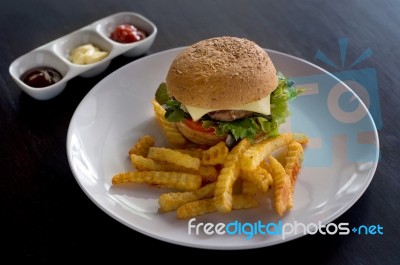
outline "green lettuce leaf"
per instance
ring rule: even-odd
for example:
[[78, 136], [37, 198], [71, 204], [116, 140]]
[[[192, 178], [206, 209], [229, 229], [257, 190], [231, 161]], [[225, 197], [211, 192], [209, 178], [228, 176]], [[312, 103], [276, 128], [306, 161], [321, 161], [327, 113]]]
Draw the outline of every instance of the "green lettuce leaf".
[[173, 122], [178, 122], [183, 120], [186, 118], [186, 114], [182, 108], [181, 107], [181, 103], [178, 101], [173, 99], [169, 99], [166, 103], [166, 110], [165, 117], [168, 121]]
[[155, 99], [160, 105], [164, 105], [165, 104], [170, 100], [170, 98], [167, 91], [167, 87], [165, 82], [164, 82], [162, 83], [161, 83], [156, 91], [155, 95]]
[[222, 132], [227, 133], [233, 135], [236, 140], [246, 138], [253, 139], [260, 131], [260, 126], [259, 126], [254, 118], [249, 118], [245, 119], [241, 119], [230, 122], [219, 122], [219, 128], [220, 128]]

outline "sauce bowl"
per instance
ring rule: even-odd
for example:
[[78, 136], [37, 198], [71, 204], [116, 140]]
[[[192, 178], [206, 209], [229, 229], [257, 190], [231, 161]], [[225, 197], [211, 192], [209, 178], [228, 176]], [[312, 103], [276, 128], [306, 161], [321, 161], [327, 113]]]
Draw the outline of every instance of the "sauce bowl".
[[[60, 94], [64, 89], [68, 81], [76, 76], [80, 76], [88, 78], [99, 74], [106, 70], [113, 58], [120, 55], [131, 57], [139, 56], [144, 53], [150, 48], [154, 41], [157, 33], [157, 27], [149, 20], [140, 14], [131, 12], [121, 12], [109, 16], [94, 22], [82, 28], [39, 47], [23, 55], [16, 59], [10, 64], [9, 73], [20, 88], [30, 96], [38, 100], [48, 100]], [[59, 72], [62, 76], [61, 80], [51, 85], [39, 88], [31, 86], [21, 80], [21, 76], [28, 70], [40, 67], [48, 67], [53, 68]], [[86, 44], [90, 44], [109, 54], [103, 59], [94, 63], [82, 65], [74, 63], [70, 60], [70, 53], [75, 48]], [[111, 39], [110, 36], [114, 29], [120, 24], [129, 24], [133, 25], [146, 33], [145, 39], [130, 43], [119, 43]]]

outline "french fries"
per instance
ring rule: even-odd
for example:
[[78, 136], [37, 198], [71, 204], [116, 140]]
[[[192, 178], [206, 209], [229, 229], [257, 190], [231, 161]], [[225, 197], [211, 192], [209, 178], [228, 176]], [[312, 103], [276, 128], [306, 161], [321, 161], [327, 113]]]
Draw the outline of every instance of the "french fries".
[[291, 180], [291, 184], [292, 192], [294, 191], [294, 187], [300, 170], [303, 158], [303, 148], [301, 144], [296, 141], [292, 141], [288, 146], [288, 150], [287, 154], [285, 158], [286, 163], [284, 168], [286, 173], [290, 178]]
[[181, 153], [182, 152], [172, 150], [167, 148], [151, 147], [150, 146], [147, 157], [157, 161], [167, 162], [173, 164], [187, 168], [197, 170], [200, 168], [200, 159], [198, 158], [192, 157], [189, 155]]
[[174, 150], [184, 154], [187, 154], [193, 157], [195, 157], [201, 159], [203, 154], [204, 149], [194, 148], [187, 148], [185, 149], [172, 149]]
[[293, 136], [293, 140], [294, 140], [299, 143], [302, 144], [307, 144], [309, 143], [309, 139], [307, 135], [303, 133], [293, 133], [292, 136]]
[[131, 153], [130, 157], [131, 163], [133, 167], [140, 171], [158, 171], [181, 172], [195, 174], [202, 176], [203, 183], [210, 183], [216, 181], [218, 176], [218, 172], [216, 168], [211, 166], [200, 166], [198, 170], [183, 167], [175, 164], [156, 161], [152, 159], [145, 157], [139, 156]]
[[227, 156], [220, 174], [218, 177], [214, 196], [214, 202], [216, 209], [220, 212], [227, 212], [231, 211], [232, 207], [232, 191], [233, 185], [239, 175], [240, 169], [239, 160], [239, 156], [250, 146], [250, 142], [246, 139], [243, 139], [233, 148]]
[[241, 193], [246, 195], [255, 196], [259, 190], [259, 185], [258, 187], [257, 183], [247, 180], [243, 179], [241, 183]]
[[116, 175], [112, 178], [112, 184], [114, 185], [124, 183], [145, 183], [157, 185], [161, 185], [165, 187], [186, 191], [191, 191], [199, 189], [201, 187], [202, 179], [200, 175], [197, 175], [188, 173], [174, 172], [152, 171], [143, 171], [139, 172], [128, 172], [120, 173]]
[[129, 149], [128, 154], [130, 155], [135, 154], [133, 155], [143, 156], [143, 157], [147, 156], [147, 154], [149, 150], [149, 148], [154, 146], [155, 144], [154, 138], [149, 135], [146, 135], [142, 137]]
[[256, 170], [252, 171], [242, 170], [241, 173], [242, 178], [257, 185], [258, 189], [265, 193], [268, 191], [273, 182], [273, 180], [269, 172], [265, 169], [259, 166]]
[[221, 142], [202, 152], [201, 160], [201, 164], [206, 165], [214, 165], [223, 164], [229, 152], [228, 148], [224, 142]]
[[274, 199], [275, 197], [275, 210], [281, 217], [285, 211], [289, 209], [293, 206], [292, 186], [290, 176], [287, 175], [283, 167], [278, 160], [276, 160], [273, 156], [269, 156], [269, 159], [272, 170], [272, 174], [275, 188]]
[[244, 152], [241, 156], [241, 167], [246, 170], [255, 170], [259, 166], [262, 161], [266, 159], [269, 154], [278, 149], [290, 143], [293, 139], [291, 133], [285, 133], [273, 138], [269, 138], [261, 141], [253, 145]]
[[215, 182], [207, 185], [199, 189], [194, 191], [182, 192], [175, 192], [162, 194], [159, 198], [159, 202], [160, 210], [165, 211], [170, 211], [178, 209], [181, 206], [189, 202], [190, 202], [206, 198], [211, 198], [214, 194], [215, 186]]
[[[217, 208], [213, 199], [203, 199], [187, 203], [181, 206], [177, 210], [177, 217], [180, 219], [186, 219], [197, 216], [217, 211]], [[258, 207], [258, 203], [253, 197], [246, 195], [241, 194], [239, 195], [233, 195], [232, 200], [232, 209], [236, 210], [243, 209], [253, 208]]]
[[[211, 213], [226, 213], [234, 210], [258, 207], [258, 197], [272, 192], [273, 207], [278, 215], [282, 216], [293, 207], [293, 196], [296, 182], [300, 172], [304, 154], [303, 145], [309, 142], [307, 135], [299, 133], [287, 133], [252, 144], [249, 140], [243, 139], [229, 151], [225, 143], [221, 142], [206, 149], [202, 146], [187, 145], [187, 141], [180, 133], [174, 124], [167, 121], [164, 117], [165, 111], [157, 102], [153, 101], [154, 113], [172, 147], [156, 147], [154, 138], [148, 134], [141, 137], [128, 149], [128, 154], [133, 170], [115, 174], [112, 178], [112, 185], [119, 185], [125, 183], [143, 183], [171, 190], [158, 197], [159, 211], [163, 213], [175, 211], [178, 219], [185, 219]], [[278, 160], [273, 153], [281, 148], [288, 151]]]

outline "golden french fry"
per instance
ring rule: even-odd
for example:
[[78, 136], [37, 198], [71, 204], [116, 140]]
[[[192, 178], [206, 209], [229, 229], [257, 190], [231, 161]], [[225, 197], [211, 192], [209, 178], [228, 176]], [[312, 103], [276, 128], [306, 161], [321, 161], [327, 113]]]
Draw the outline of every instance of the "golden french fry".
[[291, 187], [291, 181], [290, 176], [287, 175], [283, 167], [273, 156], [269, 156], [270, 164], [272, 170], [271, 174], [272, 174], [274, 186], [275, 190], [274, 195], [275, 202], [274, 203], [276, 212], [281, 216], [282, 216], [284, 212], [291, 208], [293, 205], [293, 199]]
[[138, 172], [127, 172], [116, 174], [112, 179], [112, 184], [115, 185], [125, 183], [144, 183], [156, 185], [160, 185], [164, 187], [171, 188], [184, 191], [189, 191], [196, 190], [200, 188], [202, 183], [202, 179], [200, 175], [190, 174], [191, 173], [174, 172], [152, 171], [140, 171]]
[[232, 209], [236, 210], [243, 209], [254, 208], [258, 207], [258, 202], [251, 196], [249, 196], [241, 194], [236, 194], [238, 195], [233, 195], [233, 198]]
[[128, 153], [129, 155], [133, 154], [141, 156], [146, 157], [149, 149], [150, 147], [154, 146], [155, 142], [153, 137], [149, 135], [146, 135], [139, 138], [139, 140], [129, 149]]
[[218, 172], [216, 168], [212, 166], [202, 166], [197, 170], [187, 168], [174, 164], [163, 162], [152, 160], [152, 159], [132, 154], [130, 157], [132, 166], [139, 171], [158, 171], [181, 172], [194, 174], [201, 175], [203, 183], [210, 183], [216, 181], [218, 176]]
[[214, 165], [223, 164], [229, 152], [229, 150], [225, 143], [226, 142], [219, 142], [219, 143], [202, 152], [201, 163], [203, 165]]
[[284, 168], [287, 175], [290, 176], [291, 180], [291, 189], [293, 193], [295, 185], [295, 184], [299, 173], [301, 168], [301, 164], [303, 159], [303, 148], [301, 144], [296, 141], [292, 141], [288, 146], [288, 150], [287, 154], [285, 158], [286, 162]]
[[150, 147], [148, 152], [148, 156], [147, 157], [154, 160], [166, 162], [178, 165], [183, 167], [192, 169], [197, 170], [200, 168], [200, 160], [201, 159], [192, 157], [189, 155], [180, 153], [180, 152], [172, 150], [172, 149], [157, 147]]
[[251, 171], [243, 170], [241, 172], [241, 177], [245, 180], [247, 180], [256, 184], [257, 184], [258, 188], [264, 193], [266, 193], [269, 189], [272, 184], [273, 181], [271, 176], [267, 170], [259, 166], [256, 170]]
[[266, 170], [270, 173], [272, 172], [272, 169], [269, 163], [268, 164], [266, 160], [262, 160], [259, 166], [259, 167], [264, 168]]
[[179, 219], [187, 219], [193, 217], [202, 215], [214, 212], [216, 211], [216, 208], [214, 204], [214, 200], [212, 198], [208, 198], [208, 199], [197, 200], [195, 201], [189, 202], [179, 207], [176, 212]]
[[292, 133], [285, 133], [276, 137], [263, 140], [257, 143], [252, 145], [251, 147], [244, 151], [244, 152], [241, 156], [241, 168], [248, 171], [255, 170], [266, 157], [274, 151], [286, 145], [292, 141]]
[[241, 185], [241, 193], [246, 195], [250, 195], [252, 196], [256, 195], [259, 189], [258, 184], [251, 181], [243, 179]]
[[215, 167], [211, 166], [200, 166], [199, 170], [195, 172], [200, 175], [201, 175], [203, 180], [203, 184], [206, 184], [214, 182], [217, 180], [219, 173], [219, 172]]
[[202, 158], [202, 154], [204, 150], [203, 149], [193, 148], [189, 148], [187, 149], [172, 149], [174, 150], [184, 154], [187, 154], [193, 157], [199, 158], [200, 159]]
[[154, 99], [152, 100], [153, 108], [156, 119], [161, 127], [162, 130], [167, 139], [170, 144], [175, 145], [182, 146], [188, 143], [188, 141], [182, 134], [177, 127], [175, 123], [167, 121], [165, 117], [165, 109]]
[[[205, 199], [193, 201], [185, 204], [181, 206], [177, 209], [177, 217], [180, 219], [185, 219], [206, 214], [211, 213], [217, 211], [213, 198]], [[243, 209], [253, 208], [258, 207], [258, 203], [255, 199], [250, 196], [239, 194], [241, 195], [233, 195], [232, 200], [232, 209], [236, 210]]]
[[[179, 172], [181, 168], [181, 167], [178, 166], [173, 164], [156, 161], [149, 158], [140, 156], [131, 153], [130, 158], [132, 166], [138, 170], [139, 171], [174, 171]], [[190, 173], [192, 172], [187, 172]]]
[[302, 133], [293, 133], [293, 140], [294, 140], [299, 143], [302, 144], [308, 144], [309, 140], [308, 136], [306, 134]]
[[216, 208], [219, 212], [227, 212], [231, 211], [232, 207], [232, 189], [233, 185], [238, 177], [240, 170], [239, 160], [240, 154], [244, 152], [250, 146], [250, 142], [246, 139], [243, 139], [231, 150], [227, 156], [217, 180], [217, 182], [214, 197], [215, 195], [214, 201]]
[[194, 191], [178, 192], [174, 192], [162, 194], [159, 198], [159, 206], [162, 211], [170, 211], [178, 209], [181, 206], [189, 202], [190, 202], [206, 198], [211, 198], [214, 194], [215, 187], [215, 183], [211, 183], [199, 189]]

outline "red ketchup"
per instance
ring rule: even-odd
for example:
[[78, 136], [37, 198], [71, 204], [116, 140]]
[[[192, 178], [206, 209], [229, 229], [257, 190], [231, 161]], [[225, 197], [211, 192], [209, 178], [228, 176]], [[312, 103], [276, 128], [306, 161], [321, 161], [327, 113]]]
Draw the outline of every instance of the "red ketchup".
[[146, 34], [142, 31], [136, 28], [135, 26], [127, 24], [122, 24], [118, 26], [117, 26], [115, 30], [111, 33], [110, 38], [113, 40], [117, 42], [124, 43], [130, 43], [138, 41], [143, 39], [146, 38]]
[[48, 67], [36, 67], [38, 68], [33, 68], [27, 71], [20, 76], [21, 80], [26, 84], [32, 87], [39, 88], [46, 87], [54, 84], [58, 82], [62, 79], [62, 75], [56, 70], [54, 68]]

